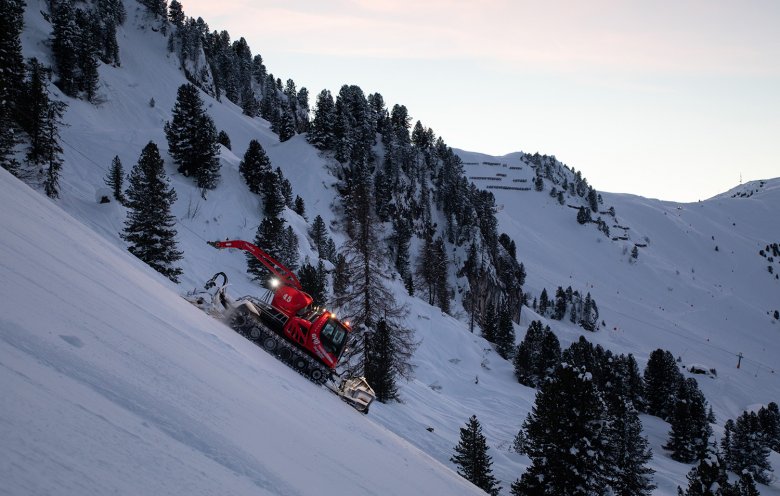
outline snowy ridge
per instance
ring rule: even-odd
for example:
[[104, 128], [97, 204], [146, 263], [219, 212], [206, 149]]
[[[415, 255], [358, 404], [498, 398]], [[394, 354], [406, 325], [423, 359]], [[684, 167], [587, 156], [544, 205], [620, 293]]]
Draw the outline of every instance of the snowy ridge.
[[[262, 119], [248, 119], [236, 105], [201, 95], [216, 126], [230, 134], [233, 151], [222, 149], [222, 184], [205, 199], [191, 181], [176, 174], [161, 126], [170, 116], [178, 86], [186, 82], [161, 34], [142, 27], [145, 15], [135, 2], [127, 1], [128, 21], [119, 31], [121, 68], [101, 66], [100, 106], [67, 98], [51, 87], [56, 98], [67, 101], [62, 196], [56, 206], [0, 170], [0, 272], [2, 279], [0, 325], [0, 440], [0, 478], [9, 494], [331, 494], [472, 494], [477, 490], [456, 475], [449, 460], [461, 426], [474, 413], [482, 424], [504, 493], [530, 462], [507, 449], [534, 402], [535, 391], [517, 384], [510, 363], [501, 359], [479, 335], [469, 333], [465, 315], [445, 316], [437, 309], [407, 295], [397, 280], [392, 289], [410, 308], [408, 322], [422, 343], [414, 358], [415, 380], [401, 384], [402, 404], [376, 405], [368, 418], [355, 413], [323, 389], [314, 387], [241, 337], [184, 302], [178, 295], [200, 286], [219, 269], [228, 273], [234, 296], [258, 291], [246, 276], [244, 256], [214, 251], [204, 241], [229, 237], [253, 238], [260, 216], [259, 199], [247, 191], [237, 168], [250, 139], [257, 139], [306, 203], [308, 221], [318, 214], [332, 225], [333, 180], [326, 160], [299, 135], [281, 144]], [[780, 308], [780, 285], [757, 252], [767, 244], [779, 242], [780, 179], [746, 184], [704, 202], [682, 204], [602, 192], [605, 206], [616, 206], [615, 224], [627, 227], [628, 240], [613, 241], [589, 226], [578, 226], [574, 212], [544, 192], [495, 189], [500, 232], [509, 233], [529, 274], [524, 290], [534, 296], [568, 286], [596, 297], [605, 325], [595, 334], [567, 322], [548, 321], [564, 347], [582, 335], [618, 353], [634, 353], [642, 369], [652, 349], [667, 348], [686, 365], [694, 363], [717, 369], [717, 378], [696, 376], [717, 417], [716, 436], [721, 434], [723, 422], [746, 409], [780, 399], [778, 322], [770, 314]], [[177, 287], [128, 254], [119, 236], [126, 210], [116, 204], [98, 205], [94, 199], [113, 156], [119, 155], [128, 172], [149, 139], [158, 143], [179, 199], [174, 207], [184, 274]], [[672, 461], [663, 450], [669, 426], [655, 417], [641, 417], [654, 454], [656, 494], [675, 494], [691, 466]], [[485, 177], [507, 172], [501, 183], [534, 176], [531, 171], [508, 168], [519, 164], [518, 153], [502, 157], [459, 151], [467, 176]], [[29, 0], [25, 16], [24, 55], [48, 59], [45, 0]], [[288, 210], [285, 217], [301, 239], [301, 258], [315, 256], [306, 239], [306, 220]], [[521, 339], [530, 321], [541, 318], [525, 307], [515, 334]], [[633, 264], [628, 254], [635, 243], [646, 244]], [[761, 494], [780, 494], [776, 481]], [[780, 457], [773, 454], [772, 465], [780, 471]], [[482, 162], [507, 163], [507, 170]], [[343, 240], [337, 229], [333, 234], [338, 246]]]

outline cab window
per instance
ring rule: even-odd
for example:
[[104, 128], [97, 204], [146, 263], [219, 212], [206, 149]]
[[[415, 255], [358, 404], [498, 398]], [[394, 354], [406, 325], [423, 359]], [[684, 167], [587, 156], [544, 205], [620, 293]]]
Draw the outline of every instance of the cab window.
[[324, 326], [320, 334], [320, 338], [326, 351], [337, 356], [340, 354], [344, 344], [346, 335], [346, 331], [332, 319], [329, 319]]

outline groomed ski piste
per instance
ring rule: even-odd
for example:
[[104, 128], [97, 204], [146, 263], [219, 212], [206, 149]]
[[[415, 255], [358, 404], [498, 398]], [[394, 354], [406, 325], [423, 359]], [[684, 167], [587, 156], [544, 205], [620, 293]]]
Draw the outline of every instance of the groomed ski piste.
[[[249, 140], [257, 138], [306, 203], [308, 220], [319, 214], [331, 225], [337, 246], [344, 241], [331, 208], [335, 193], [328, 160], [298, 136], [281, 145], [264, 120], [246, 118], [236, 106], [201, 94], [217, 127], [230, 134], [233, 152], [223, 148], [221, 185], [204, 199], [191, 181], [175, 173], [162, 129], [184, 79], [161, 34], [144, 27], [143, 13], [135, 2], [127, 1], [128, 21], [119, 31], [121, 68], [100, 66], [102, 103], [96, 106], [52, 92], [69, 104], [62, 133], [65, 162], [60, 200], [52, 201], [0, 170], [0, 395], [0, 494], [482, 494], [458, 475], [449, 460], [464, 422], [475, 413], [483, 426], [503, 495], [530, 463], [508, 449], [534, 401], [535, 391], [517, 384], [510, 363], [501, 359], [478, 334], [469, 332], [465, 314], [448, 315], [406, 294], [399, 282], [390, 283], [399, 300], [409, 305], [408, 322], [421, 342], [413, 360], [415, 379], [400, 383], [401, 403], [374, 404], [365, 417], [180, 298], [220, 270], [229, 274], [231, 295], [256, 294], [259, 288], [246, 277], [244, 257], [223, 257], [204, 242], [228, 237], [252, 239], [260, 219], [260, 200], [248, 192], [237, 170]], [[780, 180], [748, 183], [715, 198], [690, 205], [602, 192], [605, 206], [615, 206], [618, 224], [630, 227], [631, 241], [611, 241], [591, 226], [577, 225], [574, 212], [543, 192], [495, 189], [500, 229], [514, 239], [528, 275], [524, 290], [534, 295], [562, 286], [589, 292], [597, 299], [605, 325], [594, 334], [566, 322], [548, 321], [565, 347], [581, 335], [617, 353], [633, 352], [643, 369], [650, 351], [665, 347], [686, 364], [701, 364], [717, 370], [717, 377], [696, 376], [716, 416], [715, 435], [719, 437], [725, 420], [772, 401], [780, 401], [779, 323], [770, 314], [780, 307], [780, 284], [757, 252], [767, 244], [779, 242]], [[112, 158], [118, 154], [128, 172], [149, 139], [159, 145], [179, 201], [175, 204], [179, 247], [184, 251], [182, 283], [176, 286], [131, 256], [119, 236], [127, 212], [115, 203], [99, 205], [95, 198]], [[656, 494], [674, 494], [692, 466], [673, 461], [663, 449], [670, 426], [655, 417], [641, 416], [654, 456]], [[51, 28], [40, 16], [46, 2], [29, 0], [25, 18], [24, 55], [50, 59], [43, 41]], [[497, 169], [481, 162], [519, 163], [517, 153], [498, 158], [462, 151], [467, 176], [493, 176]], [[285, 218], [299, 236], [301, 258], [315, 259], [306, 237], [307, 221], [289, 210]], [[540, 317], [525, 307], [515, 333], [521, 339], [530, 321]], [[634, 242], [647, 244], [633, 263], [629, 254]], [[761, 494], [780, 494], [780, 483], [760, 487]], [[771, 464], [780, 471], [780, 456], [772, 453]]]

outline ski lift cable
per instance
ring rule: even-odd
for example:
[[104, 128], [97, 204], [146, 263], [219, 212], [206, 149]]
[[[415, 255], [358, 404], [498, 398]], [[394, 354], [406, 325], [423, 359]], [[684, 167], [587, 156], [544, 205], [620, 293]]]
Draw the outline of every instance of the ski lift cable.
[[[632, 320], [654, 328], [697, 343], [717, 350], [723, 353], [736, 357], [738, 357], [740, 354], [726, 349], [705, 340], [688, 335], [684, 333], [675, 331], [669, 328], [660, 326], [637, 318], [635, 317], [618, 311], [612, 310], [612, 312]], [[757, 360], [746, 358], [743, 354], [742, 359], [743, 362], [751, 362], [759, 367], [763, 368], [771, 372], [775, 369]]]

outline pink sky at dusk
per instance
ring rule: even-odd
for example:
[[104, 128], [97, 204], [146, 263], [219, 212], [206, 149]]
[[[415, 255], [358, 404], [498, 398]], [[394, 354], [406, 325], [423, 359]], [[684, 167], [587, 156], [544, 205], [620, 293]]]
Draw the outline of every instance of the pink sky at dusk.
[[[313, 1], [181, 0], [187, 16], [203, 17], [212, 30], [228, 29], [233, 39], [246, 38], [254, 53], [260, 53], [272, 74], [308, 87], [312, 100], [323, 87], [337, 93], [341, 84], [359, 84], [366, 93], [381, 92], [387, 104], [405, 104], [414, 118], [433, 128], [450, 146], [493, 154], [521, 151], [551, 153], [583, 173], [596, 188], [688, 202], [706, 198], [736, 185], [741, 172], [745, 180], [780, 176], [780, 3], [775, 1], [622, 1], [612, 0], [540, 2], [497, 0], [475, 1]], [[688, 185], [670, 185], [670, 176]]]

